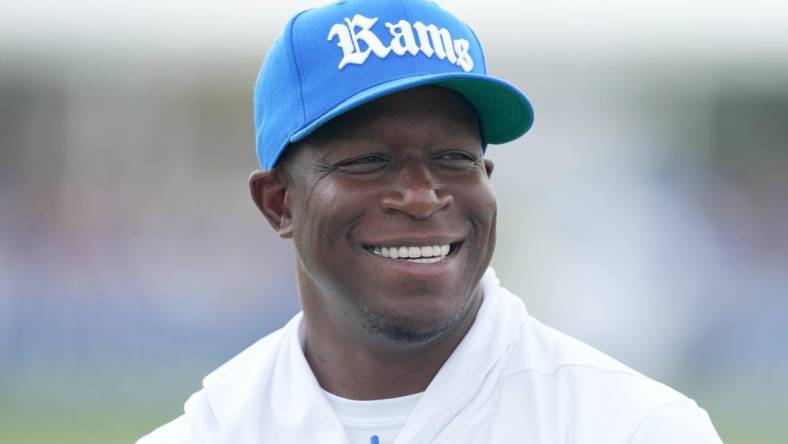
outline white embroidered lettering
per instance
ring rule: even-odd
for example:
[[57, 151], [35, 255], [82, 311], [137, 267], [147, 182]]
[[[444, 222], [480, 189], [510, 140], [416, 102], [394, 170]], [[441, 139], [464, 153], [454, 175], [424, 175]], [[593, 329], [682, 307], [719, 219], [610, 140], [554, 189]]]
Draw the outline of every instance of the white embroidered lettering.
[[[389, 54], [390, 49], [382, 44], [376, 35], [371, 31], [371, 27], [379, 20], [376, 18], [372, 19], [356, 14], [351, 21], [345, 20], [350, 30], [357, 51], [360, 51], [359, 41], [363, 41], [368, 47], [365, 54], [369, 54], [370, 49], [380, 58], [384, 58]], [[362, 28], [356, 33], [356, 27]]]
[[[336, 24], [332, 26], [327, 39], [329, 42], [336, 36], [338, 40], [337, 46], [341, 48], [343, 52], [343, 57], [339, 64], [338, 68], [341, 69], [352, 59], [355, 52], [355, 47], [351, 38], [347, 27], [342, 24]], [[359, 63], [363, 63], [363, 59], [362, 61]]]
[[474, 66], [473, 61], [469, 53], [470, 45], [468, 41], [464, 39], [458, 39], [454, 41], [454, 48], [457, 54], [457, 64], [462, 67], [464, 71], [468, 72], [472, 70]]
[[433, 24], [427, 25], [418, 21], [412, 24], [404, 20], [394, 23], [384, 23], [392, 39], [387, 47], [372, 30], [379, 18], [370, 18], [357, 14], [352, 19], [344, 18], [344, 24], [338, 23], [332, 26], [327, 37], [327, 41], [337, 40], [337, 46], [341, 49], [343, 54], [338, 66], [340, 70], [349, 64], [361, 65], [365, 63], [371, 53], [382, 59], [387, 57], [391, 52], [398, 56], [403, 56], [407, 53], [415, 57], [420, 52], [428, 57], [436, 56], [440, 59], [461, 67], [466, 73], [473, 69], [474, 63], [470, 54], [470, 41], [463, 39], [453, 40], [449, 30], [445, 28], [439, 28]]
[[420, 47], [421, 52], [428, 57], [432, 57], [434, 52], [430, 44], [430, 38], [427, 32], [427, 27], [422, 23], [417, 21], [413, 24], [413, 28], [417, 31], [419, 37]]
[[430, 58], [433, 52], [441, 60], [446, 59], [456, 65], [457, 59], [454, 50], [451, 36], [449, 32], [446, 28], [438, 28], [434, 25], [425, 25], [421, 22], [417, 22], [412, 26], [416, 29], [419, 36], [421, 50]]
[[408, 52], [412, 55], [417, 55], [419, 51], [419, 48], [416, 43], [410, 23], [404, 20], [400, 20], [397, 24], [385, 23], [386, 26], [393, 37], [390, 47], [391, 49], [396, 55], [401, 56]]
[[[331, 29], [329, 33], [328, 40], [332, 40], [335, 35], [339, 37], [338, 45], [343, 49], [343, 57], [339, 64], [338, 68], [341, 69], [348, 64], [363, 64], [369, 56], [370, 52], [374, 52], [379, 58], [384, 58], [390, 53], [390, 48], [386, 47], [370, 29], [379, 20], [376, 18], [372, 19], [356, 14], [352, 20], [345, 19], [346, 26], [339, 24], [335, 24]], [[365, 50], [361, 50], [360, 41], [367, 45]], [[359, 32], [355, 28], [360, 28]]]

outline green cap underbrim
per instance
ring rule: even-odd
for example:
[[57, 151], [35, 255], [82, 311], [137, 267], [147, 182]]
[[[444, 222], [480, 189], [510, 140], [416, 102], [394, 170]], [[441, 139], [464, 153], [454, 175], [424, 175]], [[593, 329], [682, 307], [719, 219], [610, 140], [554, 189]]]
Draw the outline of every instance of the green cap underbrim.
[[453, 90], [465, 97], [476, 110], [480, 121], [482, 136], [485, 143], [494, 144], [501, 144], [517, 139], [527, 132], [533, 124], [534, 112], [529, 100], [520, 92], [512, 86], [504, 83], [485, 81], [475, 78], [457, 78], [434, 83], [434, 85], [443, 87]]

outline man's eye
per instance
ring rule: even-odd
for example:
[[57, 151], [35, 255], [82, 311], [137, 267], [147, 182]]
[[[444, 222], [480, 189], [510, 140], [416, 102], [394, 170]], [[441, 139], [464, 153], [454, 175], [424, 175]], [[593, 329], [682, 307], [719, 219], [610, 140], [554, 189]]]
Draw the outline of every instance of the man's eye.
[[352, 165], [354, 164], [359, 165], [372, 164], [387, 161], [384, 157], [377, 155], [371, 155], [349, 160], [343, 163], [343, 165]]
[[341, 170], [352, 173], [362, 173], [375, 171], [386, 165], [389, 159], [387, 157], [380, 155], [373, 154], [371, 155], [366, 155], [346, 160], [337, 164], [336, 167]]
[[438, 160], [449, 161], [456, 161], [475, 162], [477, 161], [477, 157], [468, 152], [462, 151], [451, 151], [449, 152], [441, 153], [437, 158]]

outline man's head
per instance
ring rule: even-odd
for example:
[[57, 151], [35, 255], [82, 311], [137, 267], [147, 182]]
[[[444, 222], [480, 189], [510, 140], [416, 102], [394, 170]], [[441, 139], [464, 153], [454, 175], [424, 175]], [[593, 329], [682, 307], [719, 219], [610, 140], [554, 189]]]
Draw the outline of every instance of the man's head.
[[275, 230], [284, 238], [292, 238], [296, 249], [303, 303], [326, 318], [322, 321], [345, 326], [350, 330], [406, 342], [425, 342], [454, 327], [468, 316], [480, 296], [476, 285], [490, 262], [495, 243], [496, 204], [489, 178], [492, 171], [492, 162], [484, 158], [476, 115], [472, 107], [459, 95], [444, 88], [429, 86], [404, 91], [378, 99], [337, 118], [291, 148], [275, 171], [254, 173], [251, 180], [253, 197]]
[[477, 285], [490, 261], [495, 243], [496, 203], [489, 180], [493, 164], [482, 157], [488, 143], [505, 143], [522, 135], [532, 124], [533, 113], [528, 99], [512, 85], [487, 75], [481, 48], [471, 29], [433, 3], [420, 0], [347, 0], [294, 16], [267, 56], [255, 88], [255, 117], [258, 157], [263, 171], [254, 172], [249, 182], [255, 202], [280, 236], [292, 239], [296, 249], [301, 297], [308, 326], [332, 326], [328, 331], [402, 343], [427, 343], [462, 324], [467, 327], [482, 299]]

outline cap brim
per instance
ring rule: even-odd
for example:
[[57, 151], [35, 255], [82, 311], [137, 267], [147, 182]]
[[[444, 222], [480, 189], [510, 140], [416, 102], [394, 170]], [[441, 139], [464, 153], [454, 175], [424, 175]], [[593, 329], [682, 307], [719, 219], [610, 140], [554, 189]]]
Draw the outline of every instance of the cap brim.
[[403, 78], [387, 82], [361, 92], [345, 100], [318, 119], [292, 135], [290, 139], [291, 143], [300, 141], [329, 121], [357, 107], [383, 96], [420, 86], [433, 85], [444, 87], [453, 90], [465, 97], [477, 111], [485, 144], [501, 144], [517, 139], [529, 130], [534, 120], [533, 108], [528, 98], [514, 86], [502, 80], [482, 74], [458, 73], [445, 73]]

